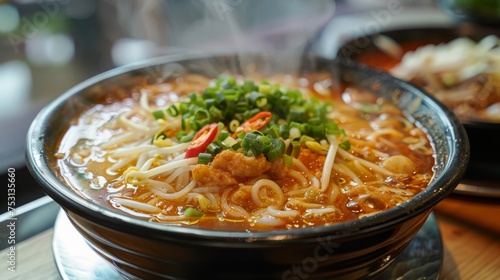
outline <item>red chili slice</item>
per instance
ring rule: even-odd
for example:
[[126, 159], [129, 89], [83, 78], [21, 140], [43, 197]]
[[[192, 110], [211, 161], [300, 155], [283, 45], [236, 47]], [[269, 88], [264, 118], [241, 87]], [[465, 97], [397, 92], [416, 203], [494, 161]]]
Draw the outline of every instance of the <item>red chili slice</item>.
[[242, 131], [246, 133], [252, 130], [259, 130], [267, 125], [270, 121], [272, 117], [271, 113], [267, 111], [261, 111], [251, 118], [246, 121], [238, 127], [235, 131], [232, 137], [236, 137], [238, 133], [242, 132]]
[[194, 137], [186, 151], [185, 158], [197, 157], [201, 153], [205, 151], [207, 147], [214, 139], [218, 132], [218, 124], [208, 124], [198, 131]]

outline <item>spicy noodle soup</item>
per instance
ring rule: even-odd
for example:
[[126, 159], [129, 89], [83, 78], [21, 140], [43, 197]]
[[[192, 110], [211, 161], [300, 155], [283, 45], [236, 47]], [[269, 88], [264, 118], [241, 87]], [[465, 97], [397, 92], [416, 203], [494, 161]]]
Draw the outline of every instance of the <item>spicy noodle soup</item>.
[[403, 115], [399, 109], [387, 101], [359, 88], [347, 87], [339, 91], [331, 88], [332, 81], [328, 75], [302, 78], [283, 76], [260, 82], [229, 76], [212, 80], [199, 75], [187, 75], [161, 84], [137, 86], [131, 89], [116, 89], [75, 120], [61, 140], [57, 155], [61, 173], [70, 185], [88, 199], [154, 222], [211, 229], [250, 231], [311, 227], [357, 219], [388, 209], [408, 200], [425, 188], [433, 178], [434, 152], [432, 144], [424, 131]]
[[358, 57], [357, 61], [389, 72], [393, 75], [424, 88], [454, 112], [463, 121], [477, 120], [495, 122], [500, 122], [500, 49], [499, 45], [500, 41], [495, 35], [489, 35], [476, 42], [466, 37], [458, 37], [448, 42], [432, 40], [426, 40], [397, 43], [391, 43], [381, 40], [374, 40], [375, 45], [381, 50], [364, 53]]

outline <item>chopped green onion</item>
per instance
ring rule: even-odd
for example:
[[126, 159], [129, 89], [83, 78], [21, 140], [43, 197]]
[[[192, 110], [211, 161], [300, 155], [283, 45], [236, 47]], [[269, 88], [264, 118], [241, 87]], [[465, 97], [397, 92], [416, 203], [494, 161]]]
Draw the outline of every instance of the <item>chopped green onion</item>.
[[231, 132], [235, 132], [238, 127], [240, 126], [240, 122], [238, 120], [234, 119], [229, 123], [229, 131]]
[[195, 208], [191, 207], [188, 207], [184, 212], [184, 216], [190, 218], [199, 218], [204, 216], [204, 213]]
[[196, 163], [201, 164], [207, 164], [211, 162], [212, 160], [212, 155], [208, 153], [200, 153], [198, 156], [198, 162]]
[[221, 110], [214, 106], [212, 106], [209, 108], [209, 112], [212, 122], [217, 122], [223, 120], [224, 118], [223, 112]]
[[272, 88], [271, 89], [271, 85], [262, 83], [263, 84], [259, 85], [258, 90], [259, 92], [264, 94], [268, 94], [270, 93]]
[[[328, 119], [327, 115], [334, 107], [329, 103], [324, 103], [314, 98], [306, 100], [299, 90], [281, 88], [279, 84], [271, 84], [266, 81], [257, 84], [249, 80], [238, 83], [237, 78], [230, 76], [216, 78], [209, 85], [201, 94], [189, 93], [186, 100], [173, 103], [166, 110], [153, 114], [156, 118], [165, 118], [164, 113], [172, 117], [180, 117], [182, 132], [177, 134], [178, 141], [189, 142], [200, 128], [210, 123], [219, 123], [219, 134], [216, 138], [220, 145], [213, 144], [206, 151], [216, 155], [222, 149], [233, 149], [248, 155], [256, 156], [263, 153], [269, 160], [278, 157], [282, 157], [285, 153], [276, 147], [275, 139], [280, 139], [280, 143], [284, 143], [281, 139], [290, 139], [294, 140], [286, 152], [287, 157], [298, 156], [301, 146], [305, 140], [319, 142], [326, 139], [326, 134], [341, 135], [346, 135], [344, 130], [340, 129], [337, 124]], [[263, 111], [272, 112], [272, 117], [265, 128], [250, 132], [236, 132], [242, 123]], [[340, 137], [341, 147], [348, 150], [351, 144]], [[378, 109], [374, 106], [368, 109]], [[237, 136], [233, 136], [235, 132]]]
[[223, 140], [221, 141], [225, 144], [230, 147], [231, 147], [235, 144], [238, 143], [233, 137], [229, 136], [227, 137]]
[[345, 131], [344, 130], [339, 128], [337, 124], [332, 122], [329, 122], [325, 124], [325, 134], [341, 135], [345, 135]]
[[232, 87], [236, 86], [236, 79], [233, 77], [231, 76], [226, 79], [228, 80], [226, 80], [228, 85]]
[[242, 148], [240, 144], [241, 143], [236, 142], [238, 143], [236, 143], [230, 147], [232, 148], [232, 149], [236, 151], [240, 149], [241, 148]]
[[290, 156], [285, 154], [283, 155], [285, 166], [291, 166], [293, 163], [293, 158]]
[[162, 110], [155, 110], [157, 111], [153, 111], [152, 113], [154, 117], [156, 120], [160, 119], [164, 119], [165, 115], [164, 117], [164, 114]]
[[292, 157], [296, 158], [299, 156], [301, 147], [301, 143], [298, 141], [291, 141], [290, 145], [289, 145], [287, 154], [291, 156]]
[[187, 96], [189, 96], [191, 104], [195, 105], [199, 107], [206, 107], [206, 104], [202, 96], [197, 94], [196, 92], [192, 92]]
[[345, 150], [348, 151], [350, 148], [350, 143], [347, 139], [346, 141], [344, 141], [340, 143], [339, 142], [339, 147], [340, 147]]
[[307, 128], [308, 130], [307, 124], [303, 123], [296, 122], [292, 121], [291, 123], [290, 121], [290, 129], [295, 128], [299, 129], [300, 133], [303, 134], [307, 134]]
[[222, 91], [222, 95], [223, 94], [225, 95], [227, 100], [235, 100], [237, 99], [237, 95], [235, 90], [231, 89], [226, 89]]
[[242, 140], [242, 144], [241, 142], [242, 147], [246, 149], [250, 149], [254, 140], [256, 140], [257, 136], [256, 134], [251, 133], [247, 133]]
[[284, 153], [285, 147], [286, 147], [284, 142], [280, 139], [273, 139], [272, 142], [272, 147], [268, 153], [266, 154], [266, 158], [271, 162], [277, 159], [282, 157]]
[[216, 141], [209, 144], [206, 149], [206, 152], [214, 156], [221, 152], [223, 149], [222, 143], [218, 141]]
[[328, 104], [324, 103], [326, 104], [322, 104], [319, 106], [315, 107], [315, 113], [317, 117], [318, 118], [322, 121], [324, 121], [326, 118], [327, 108]]
[[360, 109], [362, 112], [369, 113], [373, 113], [381, 110], [382, 108], [382, 106], [378, 104], [369, 104], [363, 103], [362, 105], [361, 103]]
[[304, 135], [300, 137], [300, 143], [305, 143], [307, 141], [314, 141], [316, 140], [312, 137], [305, 135]]
[[155, 144], [153, 143], [157, 140], [162, 140], [167, 138], [167, 135], [163, 132], [162, 132], [158, 134], [154, 136], [153, 136], [150, 142], [150, 144]]
[[244, 114], [244, 118], [245, 120], [248, 119], [252, 118], [254, 116], [260, 112], [262, 111], [258, 108], [254, 108], [254, 109], [246, 111]]
[[185, 143], [192, 141], [192, 140], [194, 137], [195, 133], [193, 132], [191, 133], [182, 135], [182, 136], [177, 135], [177, 139], [178, 138], [180, 142]]
[[249, 104], [248, 100], [244, 99], [245, 100], [240, 100], [236, 102], [236, 106], [235, 111], [239, 113], [243, 113], [247, 111], [249, 108]]
[[280, 135], [285, 139], [288, 139], [289, 137], [289, 132], [290, 128], [288, 124], [289, 123], [285, 123], [279, 126], [279, 131]]
[[210, 115], [210, 113], [205, 109], [200, 108], [196, 110], [193, 115], [194, 115], [194, 119], [198, 121], [208, 120]]
[[309, 126], [309, 130], [308, 134], [309, 134], [314, 137], [319, 138], [323, 138], [323, 137], [325, 133], [325, 129], [324, 124], [320, 124], [318, 125], [311, 125]]
[[238, 138], [240, 139], [244, 139], [244, 138], [246, 135], [246, 133], [242, 131], [243, 132], [239, 132], [237, 135]]
[[183, 114], [189, 113], [189, 103], [184, 103], [184, 102], [179, 104], [179, 108], [180, 114], [181, 114], [185, 115]]
[[313, 118], [311, 118], [306, 122], [310, 125], [314, 126], [321, 125], [322, 123], [321, 119], [317, 117]]
[[329, 146], [323, 146], [319, 143], [315, 141], [306, 141], [305, 144], [309, 149], [317, 153], [322, 155], [326, 155], [328, 151]]
[[171, 117], [175, 117], [179, 115], [179, 111], [177, 107], [175, 105], [171, 105], [166, 111]]
[[219, 135], [218, 141], [219, 139], [219, 141], [223, 141], [229, 136], [229, 132], [225, 130], [222, 130]]
[[295, 139], [300, 138], [302, 134], [301, 133], [299, 129], [295, 127], [294, 127], [290, 129], [289, 134], [289, 139]]
[[245, 92], [250, 92], [256, 90], [257, 90], [257, 88], [254, 82], [250, 80], [246, 80], [243, 84], [242, 87]]
[[187, 113], [182, 116], [181, 125], [181, 129], [184, 130], [189, 130], [191, 127], [191, 123], [194, 117], [191, 116]]
[[272, 142], [270, 138], [266, 136], [258, 136], [256, 140], [256, 142], [257, 140], [262, 148], [262, 152], [264, 153], [266, 153], [270, 150], [272, 143]]
[[216, 102], [215, 98], [207, 98], [204, 100], [205, 102], [206, 109], [207, 108], [213, 107], [216, 103]]
[[253, 156], [256, 157], [263, 153], [263, 148], [262, 144], [259, 141], [255, 140], [256, 141], [252, 141], [252, 142], [248, 149], [251, 151], [252, 151]]
[[292, 122], [303, 122], [306, 118], [306, 112], [304, 107], [296, 105], [292, 106], [291, 105], [289, 112], [289, 117]]
[[278, 138], [280, 137], [280, 133], [279, 128], [277, 125], [274, 125], [270, 127], [265, 131], [265, 134], [270, 136], [272, 138]]
[[260, 108], [261, 108], [267, 104], [267, 99], [263, 94], [253, 91], [255, 92], [251, 92], [248, 98], [249, 99], [251, 103]]

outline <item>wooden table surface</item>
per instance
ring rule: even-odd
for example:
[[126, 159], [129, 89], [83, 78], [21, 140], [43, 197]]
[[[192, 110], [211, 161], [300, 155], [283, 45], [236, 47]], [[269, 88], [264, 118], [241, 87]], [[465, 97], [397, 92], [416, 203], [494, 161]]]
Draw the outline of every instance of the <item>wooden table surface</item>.
[[[464, 279], [495, 280], [500, 279], [500, 201], [487, 203], [479, 201], [471, 202], [451, 196], [440, 202], [436, 207], [434, 212], [436, 216], [443, 240], [444, 254], [443, 264], [440, 279]], [[18, 244], [16, 273], [8, 272], [5, 259], [8, 250], [0, 251], [0, 279], [8, 280], [13, 279], [27, 280], [38, 279], [51, 279], [56, 280], [60, 279], [52, 254], [52, 243], [53, 229], [49, 229]]]
[[484, 202], [479, 200], [473, 201], [464, 200], [462, 197], [452, 196], [440, 202], [436, 207], [434, 212], [436, 216], [443, 240], [444, 250], [444, 258], [443, 267], [441, 272], [440, 279], [460, 279], [467, 280], [471, 279], [488, 280], [495, 280], [500, 279], [500, 200]]

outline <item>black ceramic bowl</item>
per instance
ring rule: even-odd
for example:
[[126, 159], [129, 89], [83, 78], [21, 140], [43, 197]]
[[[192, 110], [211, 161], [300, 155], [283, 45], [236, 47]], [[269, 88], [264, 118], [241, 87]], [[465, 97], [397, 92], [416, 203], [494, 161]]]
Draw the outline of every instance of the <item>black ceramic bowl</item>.
[[[307, 57], [298, 60], [284, 55], [260, 55], [237, 56], [194, 56], [168, 57], [134, 66], [113, 70], [81, 83], [67, 92], [41, 111], [32, 124], [27, 139], [27, 166], [47, 194], [60, 204], [77, 230], [81, 233], [95, 251], [109, 262], [120, 273], [131, 278], [154, 279], [163, 277], [169, 279], [313, 279], [331, 279], [335, 278], [356, 279], [376, 275], [389, 265], [400, 252], [405, 248], [427, 219], [435, 204], [452, 192], [459, 182], [466, 168], [469, 152], [467, 137], [458, 119], [445, 108], [419, 89], [385, 74], [366, 67]], [[249, 69], [265, 73], [296, 71], [298, 62], [303, 72], [331, 71], [340, 80], [372, 91], [391, 100], [420, 123], [433, 139], [436, 150], [435, 177], [428, 187], [408, 202], [389, 210], [362, 219], [327, 226], [288, 230], [256, 232], [241, 232], [219, 231], [172, 226], [149, 222], [117, 212], [84, 198], [67, 185], [59, 173], [55, 155], [58, 142], [73, 118], [91, 106], [96, 98], [103, 95], [113, 86], [133, 86], [134, 82], [146, 78], [167, 76], [175, 72], [195, 72], [214, 77], [222, 73], [244, 73]]]
[[[337, 56], [348, 61], [362, 63], [375, 68], [385, 69], [390, 65], [394, 65], [398, 62], [392, 57], [382, 51], [377, 47], [376, 40], [377, 36], [382, 35], [386, 36], [401, 44], [406, 45], [410, 48], [413, 49], [426, 44], [436, 44], [448, 42], [459, 37], [467, 37], [473, 40], [478, 41], [487, 36], [492, 34], [500, 37], [500, 32], [498, 29], [470, 24], [460, 24], [454, 27], [424, 28], [409, 28], [388, 30], [378, 33], [355, 38], [350, 38], [343, 43], [337, 52]], [[471, 156], [468, 169], [465, 176], [467, 183], [486, 185], [496, 188], [495, 187], [500, 179], [500, 159], [496, 156], [491, 156], [500, 154], [500, 147], [497, 140], [500, 139], [500, 122], [496, 121], [465, 119], [461, 119], [469, 138], [471, 150]], [[381, 65], [380, 61], [385, 61]]]

